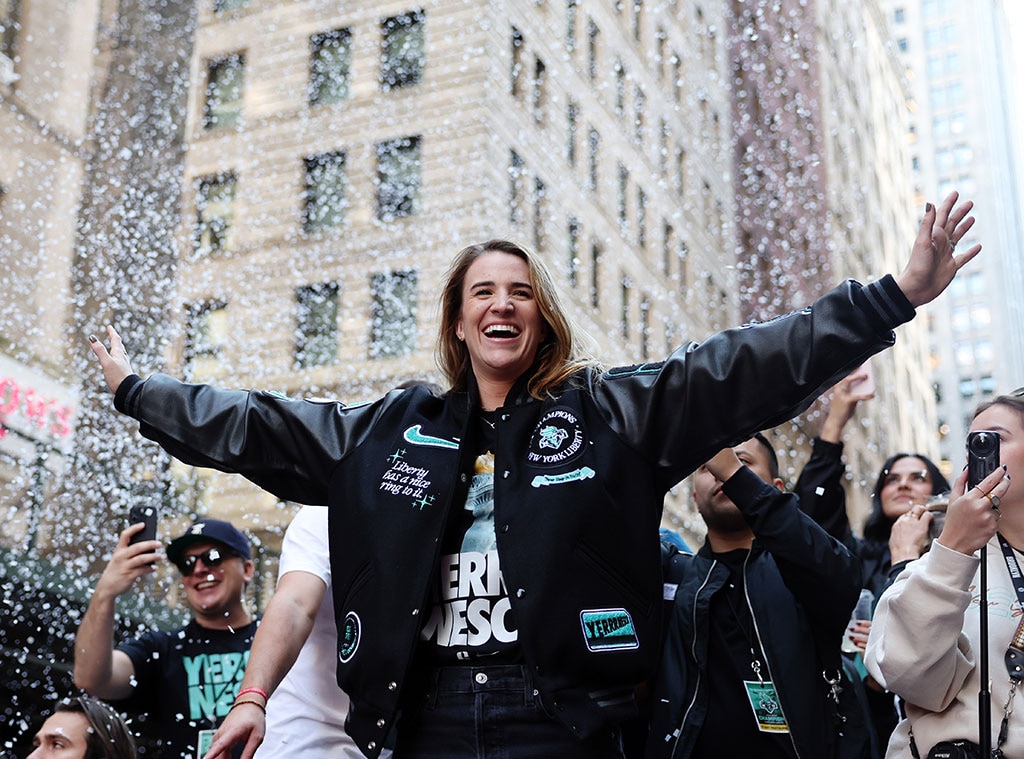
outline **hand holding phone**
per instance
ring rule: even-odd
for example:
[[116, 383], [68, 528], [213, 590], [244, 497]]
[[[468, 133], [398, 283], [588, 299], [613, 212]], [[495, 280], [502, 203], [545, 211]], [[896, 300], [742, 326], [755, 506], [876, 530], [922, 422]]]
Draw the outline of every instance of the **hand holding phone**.
[[999, 467], [1000, 463], [1000, 439], [998, 433], [990, 430], [977, 430], [969, 433], [967, 440], [968, 462], [968, 474], [967, 489], [973, 488]]
[[128, 524], [133, 525], [142, 522], [145, 526], [142, 530], [132, 535], [129, 541], [129, 546], [144, 541], [156, 539], [158, 512], [156, 506], [132, 506], [129, 511]]

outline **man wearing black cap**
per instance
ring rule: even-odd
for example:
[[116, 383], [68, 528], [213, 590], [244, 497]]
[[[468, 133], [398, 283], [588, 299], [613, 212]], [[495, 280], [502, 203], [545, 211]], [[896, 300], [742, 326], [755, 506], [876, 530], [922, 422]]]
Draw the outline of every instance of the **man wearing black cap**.
[[130, 537], [144, 528], [140, 523], [124, 529], [108, 565], [98, 581], [75, 639], [74, 683], [95, 697], [111, 700], [131, 699], [130, 708], [148, 713], [162, 743], [158, 757], [193, 759], [205, 746], [234, 701], [244, 674], [257, 621], [244, 605], [244, 587], [252, 578], [254, 569], [248, 539], [230, 523], [213, 519], [198, 520], [167, 546], [166, 556], [181, 571], [184, 594], [195, 617], [182, 629], [170, 632], [152, 631], [114, 647], [114, 610], [117, 597], [128, 590], [137, 578], [154, 572], [161, 542], [154, 540], [130, 544]]

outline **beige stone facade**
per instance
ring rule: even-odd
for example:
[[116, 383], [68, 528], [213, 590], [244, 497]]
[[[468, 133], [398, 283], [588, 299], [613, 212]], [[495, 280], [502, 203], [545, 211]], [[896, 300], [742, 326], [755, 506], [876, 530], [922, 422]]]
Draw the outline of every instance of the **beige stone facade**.
[[68, 3], [51, 0], [31, 2], [0, 2], [3, 47], [0, 53], [0, 244], [4, 296], [0, 301], [0, 515], [4, 547], [26, 549], [34, 542], [38, 509], [54, 479], [66, 466], [78, 403], [77, 377], [68, 365], [67, 326], [72, 307], [72, 279], [77, 211], [88, 154], [86, 140], [98, 1]]
[[[465, 244], [503, 236], [525, 243], [542, 252], [581, 327], [594, 337], [596, 354], [609, 364], [656, 360], [684, 339], [699, 339], [738, 320], [731, 269], [719, 263], [733, 236], [728, 153], [728, 107], [720, 20], [690, 3], [634, 11], [601, 3], [437, 1], [422, 12], [422, 68], [416, 81], [390, 88], [381, 85], [388, 20], [420, 9], [407, 3], [254, 2], [229, 10], [202, 9], [194, 58], [177, 303], [182, 305], [182, 325], [171, 366], [185, 369], [189, 337], [185, 318], [190, 304], [212, 303], [225, 309], [217, 318], [230, 325], [216, 350], [217, 361], [203, 363], [202, 379], [352, 400], [373, 397], [410, 376], [437, 381], [433, 355], [439, 283], [454, 253]], [[373, 357], [374, 274], [415, 271], [415, 339], [394, 356]], [[297, 290], [325, 283], [337, 288], [337, 355], [320, 366], [296, 367]], [[415, 137], [420, 151], [414, 213], [383, 221], [378, 214], [379, 143]], [[309, 157], [344, 153], [344, 198], [340, 224], [312, 231], [304, 229], [304, 195]], [[318, 35], [343, 29], [349, 82], [343, 100], [325, 105], [310, 103], [311, 54]], [[197, 252], [196, 224], [204, 201], [202, 179], [232, 174], [235, 193], [225, 251]], [[231, 57], [244, 65], [240, 115], [232, 126], [209, 125], [208, 95], [219, 62]], [[210, 508], [240, 516], [268, 498], [219, 475], [209, 483]], [[685, 504], [676, 520], [689, 526], [693, 510]]]
[[[739, 293], [745, 231], [738, 226], [731, 82], [733, 27], [724, 4], [683, 1], [614, 4], [564, 0], [437, 0], [429, 4], [203, 0], [198, 5], [187, 106], [179, 118], [186, 151], [174, 243], [174, 279], [159, 286], [169, 312], [157, 335], [161, 351], [139, 366], [233, 386], [273, 388], [292, 395], [366, 399], [408, 378], [438, 381], [433, 355], [439, 283], [453, 254], [465, 244], [502, 236], [524, 242], [544, 254], [578, 324], [593, 337], [596, 354], [609, 365], [658, 359], [680, 343], [738, 323], [747, 309]], [[874, 11], [863, 21], [843, 5], [821, 2], [801, 44], [814, 51], [821, 84], [822, 191], [828, 254], [823, 279], [870, 278], [895, 269], [908, 247], [913, 210], [906, 207], [897, 127], [906, 98], [888, 55], [886, 33]], [[32, 227], [11, 213], [20, 194], [58, 184], [34, 222], [48, 231], [21, 246], [45, 263], [27, 290], [49, 294], [43, 317], [29, 333], [48, 348], [36, 352], [61, 366], [68, 315], [61, 288], [68, 289], [75, 211], [88, 151], [84, 132], [91, 101], [103, 87], [108, 36], [100, 36], [98, 64], [80, 37], [63, 48], [70, 61], [49, 57], [50, 75], [32, 78], [39, 110], [33, 147], [48, 178], [18, 183], [12, 174], [34, 163], [20, 156], [0, 158], [4, 222], [17, 218], [19, 234]], [[855, 479], [871, 476], [895, 429], [914, 428], [896, 416], [930, 414], [919, 376], [916, 327], [901, 328], [901, 349], [879, 360], [880, 383], [892, 389], [863, 415], [872, 421], [849, 448]], [[293, 509], [236, 478], [171, 465], [178, 511], [237, 519], [273, 550]], [[117, 3], [61, 5], [55, 28], [114, 29]], [[32, 122], [17, 111], [32, 59], [27, 51], [18, 66], [22, 79], [4, 95], [5, 134], [30, 135]], [[703, 531], [683, 484], [671, 498], [665, 521], [691, 536]], [[46, 15], [47, 3], [21, 0], [25, 24]], [[799, 447], [814, 430], [815, 419], [795, 425], [792, 442]], [[31, 310], [8, 304], [10, 324], [25, 324]], [[781, 297], [802, 306], [813, 292]], [[865, 46], [835, 44], [850, 33]]]

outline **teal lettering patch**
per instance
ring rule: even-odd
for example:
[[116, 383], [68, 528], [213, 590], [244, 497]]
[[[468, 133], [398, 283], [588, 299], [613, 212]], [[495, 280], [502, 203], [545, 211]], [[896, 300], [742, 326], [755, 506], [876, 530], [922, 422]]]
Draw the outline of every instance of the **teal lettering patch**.
[[361, 631], [361, 624], [359, 616], [354, 612], [349, 612], [346, 616], [341, 627], [339, 635], [339, 659], [343, 664], [351, 660], [359, 646]]
[[599, 610], [584, 610], [579, 614], [586, 644], [589, 650], [596, 652], [613, 650], [638, 648], [639, 644], [631, 617], [625, 609], [603, 609]]

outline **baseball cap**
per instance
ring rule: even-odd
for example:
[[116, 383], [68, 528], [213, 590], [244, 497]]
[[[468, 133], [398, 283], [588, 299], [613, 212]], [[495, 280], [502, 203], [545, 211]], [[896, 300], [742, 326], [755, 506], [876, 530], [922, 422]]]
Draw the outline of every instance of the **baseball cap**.
[[214, 519], [196, 520], [183, 534], [169, 543], [166, 550], [166, 556], [173, 564], [178, 564], [182, 558], [183, 553], [188, 546], [198, 543], [211, 541], [220, 543], [227, 547], [244, 559], [248, 560], [251, 556], [249, 542], [245, 535], [230, 523], [226, 521]]

